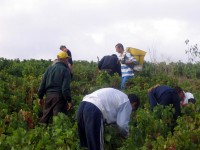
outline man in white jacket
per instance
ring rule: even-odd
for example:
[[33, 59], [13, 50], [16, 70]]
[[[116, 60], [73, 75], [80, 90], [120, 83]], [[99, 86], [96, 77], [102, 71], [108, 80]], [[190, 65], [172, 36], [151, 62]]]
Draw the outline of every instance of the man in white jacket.
[[78, 123], [78, 129], [81, 147], [88, 147], [88, 150], [103, 150], [103, 125], [104, 123], [109, 124], [113, 124], [113, 123], [117, 124], [118, 127], [121, 134], [126, 137], [129, 133], [129, 129], [128, 125], [130, 118], [131, 112], [136, 111], [140, 103], [139, 99], [136, 95], [132, 94], [128, 95], [128, 96], [124, 93], [116, 89], [110, 88], [103, 88], [85, 96], [80, 104], [77, 115]]

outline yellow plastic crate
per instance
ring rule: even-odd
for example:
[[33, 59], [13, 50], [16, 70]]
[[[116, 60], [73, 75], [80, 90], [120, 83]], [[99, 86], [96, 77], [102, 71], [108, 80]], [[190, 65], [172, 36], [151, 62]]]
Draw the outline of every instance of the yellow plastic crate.
[[144, 61], [144, 58], [146, 54], [146, 52], [142, 50], [134, 48], [128, 47], [127, 46], [126, 51], [127, 51], [133, 55], [137, 62], [141, 65], [143, 65]]

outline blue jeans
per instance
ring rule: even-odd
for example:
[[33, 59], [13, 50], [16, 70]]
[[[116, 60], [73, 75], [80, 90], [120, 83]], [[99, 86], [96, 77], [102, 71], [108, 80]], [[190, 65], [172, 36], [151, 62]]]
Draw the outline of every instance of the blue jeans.
[[128, 80], [134, 76], [124, 76], [126, 77], [122, 77], [121, 88], [121, 90], [125, 89], [125, 85]]

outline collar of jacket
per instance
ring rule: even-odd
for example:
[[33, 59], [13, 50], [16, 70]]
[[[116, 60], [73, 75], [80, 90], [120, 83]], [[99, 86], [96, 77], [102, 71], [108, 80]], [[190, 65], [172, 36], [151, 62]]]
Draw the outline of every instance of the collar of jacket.
[[68, 65], [64, 62], [57, 60], [58, 61], [54, 64], [59, 64], [64, 65], [67, 69], [68, 67]]

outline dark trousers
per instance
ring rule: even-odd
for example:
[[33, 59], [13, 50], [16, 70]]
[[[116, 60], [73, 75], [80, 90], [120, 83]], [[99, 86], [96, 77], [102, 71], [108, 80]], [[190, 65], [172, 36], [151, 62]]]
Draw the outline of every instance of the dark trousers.
[[103, 123], [102, 114], [100, 110], [93, 104], [88, 102], [81, 102], [79, 107], [77, 115], [78, 123], [78, 130], [80, 141], [80, 146], [83, 147], [88, 147], [88, 150], [103, 150]]
[[40, 120], [40, 123], [49, 123], [49, 119], [54, 115], [57, 115], [59, 112], [64, 113], [66, 114], [67, 112], [67, 104], [65, 100], [63, 98], [61, 94], [55, 93], [51, 93], [53, 94], [47, 94], [47, 96], [45, 102], [44, 110], [43, 115]]

